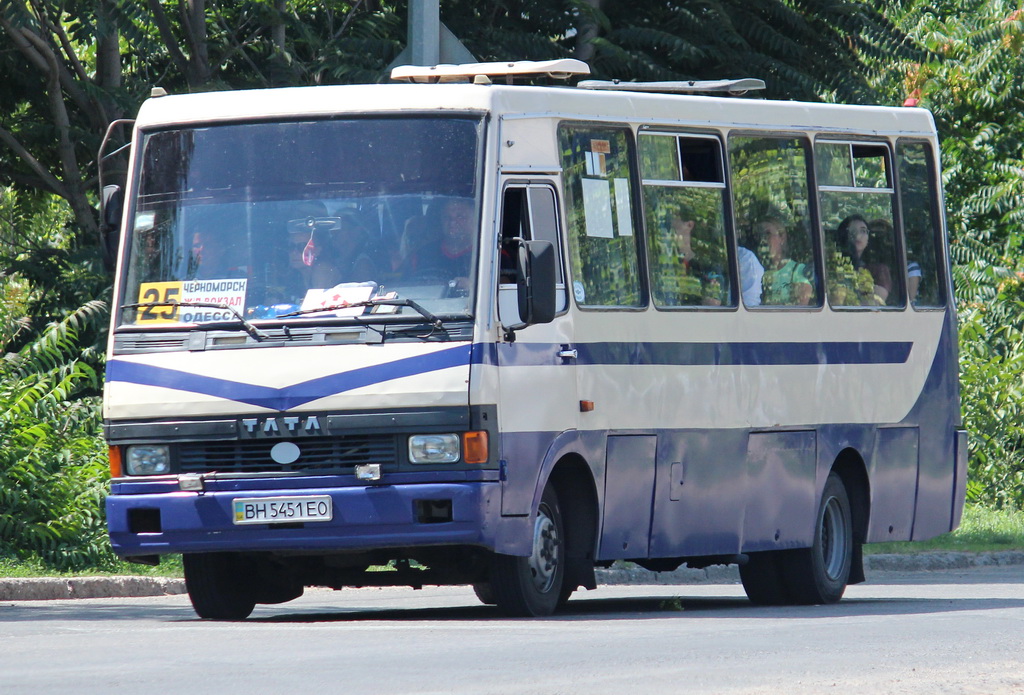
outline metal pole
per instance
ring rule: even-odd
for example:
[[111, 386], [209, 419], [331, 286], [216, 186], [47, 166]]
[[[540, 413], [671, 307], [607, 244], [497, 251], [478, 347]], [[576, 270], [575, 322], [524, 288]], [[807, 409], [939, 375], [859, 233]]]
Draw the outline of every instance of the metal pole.
[[408, 45], [411, 49], [411, 64], [427, 66], [439, 64], [440, 60], [440, 33], [439, 0], [410, 0], [409, 9], [408, 36]]

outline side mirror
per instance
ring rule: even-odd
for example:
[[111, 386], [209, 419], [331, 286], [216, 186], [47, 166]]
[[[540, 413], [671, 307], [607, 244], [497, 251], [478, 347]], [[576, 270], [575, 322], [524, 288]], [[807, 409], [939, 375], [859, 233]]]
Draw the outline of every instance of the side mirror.
[[519, 315], [524, 325], [548, 323], [552, 321], [556, 312], [556, 283], [557, 275], [555, 250], [552, 242], [541, 240], [521, 241], [518, 248], [517, 262], [518, 278], [517, 282]]
[[120, 185], [112, 184], [103, 187], [102, 192], [100, 212], [100, 226], [102, 238], [104, 263], [108, 271], [113, 269], [116, 259], [120, 228], [123, 211], [123, 191]]
[[123, 211], [123, 192], [121, 186], [114, 184], [103, 186], [101, 205], [101, 224], [104, 232], [108, 232], [114, 230], [119, 230]]

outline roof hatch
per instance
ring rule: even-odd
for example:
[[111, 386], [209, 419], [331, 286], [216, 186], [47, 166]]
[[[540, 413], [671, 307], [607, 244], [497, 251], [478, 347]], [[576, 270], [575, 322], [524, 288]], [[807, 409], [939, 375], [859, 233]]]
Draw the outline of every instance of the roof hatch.
[[586, 63], [573, 59], [560, 59], [544, 61], [528, 61], [452, 64], [429, 66], [406, 65], [393, 68], [391, 75], [391, 80], [421, 83], [482, 81], [477, 77], [505, 77], [509, 82], [515, 77], [530, 77], [545, 76], [556, 79], [566, 79], [572, 76], [590, 74], [590, 68]]
[[616, 90], [650, 92], [686, 94], [697, 94], [724, 93], [734, 96], [742, 95], [749, 91], [764, 90], [765, 85], [764, 81], [756, 78], [743, 78], [743, 79], [699, 81], [631, 82], [616, 80], [609, 81], [589, 80], [578, 82], [577, 87], [586, 89], [599, 90]]

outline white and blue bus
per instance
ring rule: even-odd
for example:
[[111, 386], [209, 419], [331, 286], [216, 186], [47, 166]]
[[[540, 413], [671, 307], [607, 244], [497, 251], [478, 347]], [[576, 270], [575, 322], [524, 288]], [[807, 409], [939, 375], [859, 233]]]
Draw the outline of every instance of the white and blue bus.
[[104, 418], [113, 475], [107, 509], [112, 547], [128, 560], [153, 563], [166, 553], [182, 553], [189, 595], [200, 617], [244, 619], [257, 604], [289, 601], [309, 586], [472, 584], [481, 599], [513, 615], [549, 615], [579, 587], [595, 588], [595, 569], [623, 559], [656, 571], [735, 563], [751, 600], [763, 604], [827, 603], [864, 578], [861, 551], [864, 543], [925, 539], [957, 528], [964, 501], [967, 447], [960, 417], [955, 323], [933, 119], [927, 110], [767, 101], [727, 95], [750, 82], [641, 84], [582, 81], [575, 87], [518, 85], [516, 80], [587, 72], [578, 61], [399, 68], [404, 84], [278, 89], [152, 97], [135, 120], [126, 187], [107, 189], [106, 219], [123, 219], [106, 377]]

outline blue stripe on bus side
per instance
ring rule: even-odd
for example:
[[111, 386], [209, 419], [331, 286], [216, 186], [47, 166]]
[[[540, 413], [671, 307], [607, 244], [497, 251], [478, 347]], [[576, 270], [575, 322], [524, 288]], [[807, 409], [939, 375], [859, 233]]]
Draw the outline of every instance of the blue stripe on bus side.
[[[622, 342], [585, 343], [571, 345], [579, 353], [575, 364], [588, 366], [605, 365], [718, 366], [756, 365], [772, 366], [793, 365], [862, 364], [903, 364], [909, 357], [913, 343], [908, 341], [885, 342], [744, 342], [722, 343], [713, 342], [661, 343]], [[513, 343], [496, 345], [496, 351], [480, 351], [481, 361], [509, 366], [531, 366], [555, 364], [560, 345]]]
[[[508, 366], [534, 366], [560, 364], [557, 353], [562, 346], [557, 344], [503, 343], [476, 343], [333, 374], [280, 388], [276, 388], [115, 359], [107, 363], [106, 380], [161, 387], [196, 393], [282, 411], [332, 395], [382, 382], [470, 364], [486, 364]], [[834, 342], [790, 343], [768, 342], [728, 343], [663, 343], [608, 342], [576, 345], [579, 365], [637, 365], [688, 366], [870, 364], [899, 364], [907, 361], [912, 347], [912, 342]]]

